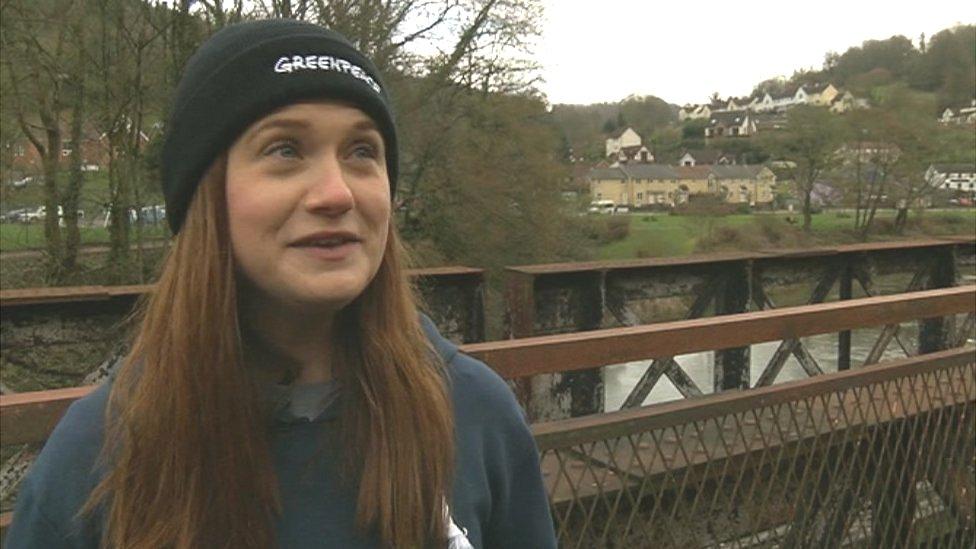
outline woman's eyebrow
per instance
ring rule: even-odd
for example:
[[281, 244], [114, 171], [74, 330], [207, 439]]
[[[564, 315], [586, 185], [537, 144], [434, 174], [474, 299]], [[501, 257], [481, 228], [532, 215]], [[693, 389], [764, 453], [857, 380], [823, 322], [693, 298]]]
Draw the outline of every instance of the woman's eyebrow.
[[297, 129], [302, 130], [307, 129], [310, 125], [306, 120], [295, 118], [273, 118], [260, 122], [254, 129], [250, 131], [248, 136], [245, 138], [245, 142], [253, 141], [256, 137], [267, 130], [280, 128], [287, 129]]
[[363, 118], [355, 123], [352, 127], [353, 130], [364, 131], [374, 131], [379, 133], [379, 129], [375, 123], [371, 118]]

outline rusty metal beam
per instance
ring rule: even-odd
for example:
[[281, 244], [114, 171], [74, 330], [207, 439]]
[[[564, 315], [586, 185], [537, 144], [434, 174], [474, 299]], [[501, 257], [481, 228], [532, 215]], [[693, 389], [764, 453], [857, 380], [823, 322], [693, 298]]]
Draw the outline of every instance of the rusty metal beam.
[[600, 366], [739, 346], [904, 321], [969, 312], [976, 309], [976, 285], [966, 286], [779, 309], [639, 326], [481, 343], [462, 346], [464, 351], [488, 363], [505, 378], [515, 378], [540, 374], [585, 369]]
[[[120, 298], [133, 300], [153, 290], [155, 284], [144, 284], [142, 285], [46, 287], [0, 290], [0, 309], [6, 309], [39, 305], [54, 305], [81, 302], [97, 302]], [[431, 278], [461, 276], [483, 276], [484, 270], [461, 266], [448, 266], [407, 270], [407, 275], [412, 278]]]
[[7, 290], [0, 290], [0, 309], [7, 309], [15, 307], [82, 302], [94, 302], [105, 301], [115, 298], [125, 298], [134, 299], [152, 290], [155, 285], [127, 285], [125, 286], [90, 286], [68, 287], [34, 288]]
[[[748, 389], [750, 384], [751, 350], [749, 346], [738, 346], [733, 348], [724, 348], [714, 353], [713, 377], [713, 390], [717, 392], [725, 390]], [[748, 311], [751, 293], [751, 279], [752, 263], [747, 260], [727, 266], [723, 282], [723, 290], [716, 298], [716, 315], [740, 314]]]
[[0, 430], [3, 434], [2, 439], [3, 446], [41, 441], [45, 439], [63, 415], [72, 402], [85, 396], [95, 389], [95, 385], [43, 391], [19, 393], [8, 395], [0, 395]]

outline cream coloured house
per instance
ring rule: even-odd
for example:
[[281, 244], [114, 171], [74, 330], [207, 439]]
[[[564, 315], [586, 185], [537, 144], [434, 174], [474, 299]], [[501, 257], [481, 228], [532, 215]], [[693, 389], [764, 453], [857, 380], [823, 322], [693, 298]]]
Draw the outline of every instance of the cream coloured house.
[[612, 200], [614, 204], [635, 207], [659, 206], [672, 207], [685, 202], [693, 195], [716, 194], [723, 196], [729, 203], [747, 203], [753, 205], [764, 205], [772, 202], [775, 176], [767, 167], [755, 165], [738, 165], [673, 166], [650, 164], [636, 164], [592, 169], [588, 175], [592, 200]]
[[640, 147], [642, 144], [642, 139], [640, 135], [630, 127], [627, 127], [606, 140], [606, 150], [605, 157], [616, 156], [621, 150], [633, 147]]
[[716, 165], [710, 167], [716, 183], [728, 203], [747, 203], [751, 205], [762, 205], [772, 203], [774, 196], [773, 189], [776, 179], [775, 175], [769, 168], [759, 165]]

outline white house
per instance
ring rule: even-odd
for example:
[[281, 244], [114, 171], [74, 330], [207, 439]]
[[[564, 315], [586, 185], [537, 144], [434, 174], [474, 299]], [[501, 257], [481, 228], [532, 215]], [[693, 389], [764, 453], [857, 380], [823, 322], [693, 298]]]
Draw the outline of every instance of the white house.
[[931, 184], [945, 190], [949, 190], [962, 191], [976, 194], [976, 164], [967, 164], [963, 163], [955, 164], [940, 164], [931, 164], [925, 174], [926, 180]]
[[708, 126], [705, 129], [705, 138], [718, 137], [745, 137], [750, 136], [756, 133], [756, 126], [749, 111], [728, 111], [715, 113], [710, 117]]
[[973, 99], [969, 106], [959, 107], [955, 109], [949, 108], [944, 110], [939, 120], [943, 124], [952, 124], [963, 125], [976, 123], [976, 99]]
[[627, 127], [606, 140], [606, 148], [605, 157], [615, 157], [622, 149], [636, 146], [639, 147], [642, 145], [642, 139], [640, 135], [630, 127]]

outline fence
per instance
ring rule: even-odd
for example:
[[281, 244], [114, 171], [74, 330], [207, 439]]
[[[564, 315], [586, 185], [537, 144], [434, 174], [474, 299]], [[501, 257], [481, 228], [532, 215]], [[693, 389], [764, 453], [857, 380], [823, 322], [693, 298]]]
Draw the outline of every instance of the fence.
[[[533, 430], [541, 452], [543, 473], [562, 547], [725, 546], [836, 546], [842, 543], [890, 548], [928, 541], [951, 547], [968, 547], [973, 538], [973, 416], [976, 403], [976, 356], [971, 348], [941, 352], [783, 384], [641, 408], [535, 424]], [[976, 310], [976, 285], [659, 324], [466, 345], [462, 349], [484, 360], [509, 379], [555, 372], [587, 369], [612, 362], [668, 356], [698, 350], [732, 348], [754, 343], [916, 319], [932, 319]], [[70, 402], [84, 395], [90, 388], [69, 389], [0, 396], [0, 422], [5, 444], [35, 444], [44, 440]], [[0, 517], [0, 525], [9, 523], [9, 514]]]
[[972, 349], [945, 352], [748, 391], [722, 393], [706, 398], [536, 425], [534, 429], [561, 547], [839, 547], [843, 545], [886, 548], [916, 546], [971, 547], [974, 541], [973, 486], [974, 412], [976, 363]]

